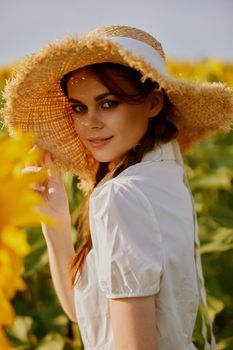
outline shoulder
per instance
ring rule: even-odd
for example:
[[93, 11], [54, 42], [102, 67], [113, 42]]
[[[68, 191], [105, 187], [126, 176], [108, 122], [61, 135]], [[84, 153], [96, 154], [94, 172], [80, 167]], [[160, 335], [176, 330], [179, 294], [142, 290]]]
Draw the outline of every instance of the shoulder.
[[96, 211], [101, 212], [101, 216], [106, 212], [110, 213], [114, 213], [114, 215], [127, 213], [132, 210], [136, 213], [138, 209], [142, 214], [144, 210], [148, 212], [149, 203], [147, 198], [143, 192], [137, 184], [138, 182], [143, 181], [139, 175], [135, 175], [133, 176], [119, 176], [108, 181], [104, 185], [99, 188], [96, 188], [92, 193], [90, 199], [90, 204], [92, 208]]
[[[184, 182], [184, 168], [174, 161], [168, 161], [156, 163], [150, 161], [144, 163], [142, 167], [140, 163], [130, 167], [114, 178], [109, 180], [101, 186], [93, 191], [90, 198], [90, 215], [95, 221], [97, 217], [104, 217], [107, 221], [111, 216], [111, 220], [116, 220], [120, 217], [126, 220], [130, 217], [134, 217], [135, 222], [141, 221], [145, 222], [148, 220], [154, 223], [159, 223], [159, 219], [162, 214], [165, 218], [190, 216], [192, 212], [192, 203], [190, 194]], [[160, 222], [160, 225], [165, 224]]]
[[94, 189], [91, 195], [91, 199], [92, 201], [104, 199], [110, 201], [119, 199], [120, 197], [131, 198], [131, 200], [137, 200], [145, 197], [145, 193], [151, 190], [151, 194], [154, 193], [159, 192], [165, 188], [167, 189], [175, 187], [178, 191], [183, 184], [183, 167], [178, 164], [174, 159], [170, 161], [159, 162], [147, 161], [138, 163], [126, 169], [116, 177], [109, 180], [99, 187]]
[[177, 188], [178, 184], [183, 185], [184, 171], [182, 158], [177, 140], [173, 140], [164, 144], [155, 144], [154, 148], [144, 154], [140, 162], [130, 166], [122, 172], [116, 177], [107, 181], [103, 184], [95, 188], [91, 196], [92, 198], [100, 196], [102, 192], [106, 192], [110, 189], [114, 193], [120, 189], [118, 188], [131, 189], [140, 186], [141, 189], [146, 188], [160, 189], [164, 187], [169, 188], [169, 185], [173, 185]]

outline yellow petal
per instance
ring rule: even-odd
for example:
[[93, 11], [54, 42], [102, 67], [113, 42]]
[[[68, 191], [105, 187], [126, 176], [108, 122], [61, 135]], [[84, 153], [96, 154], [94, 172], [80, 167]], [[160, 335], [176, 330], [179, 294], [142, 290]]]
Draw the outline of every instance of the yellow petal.
[[13, 309], [11, 305], [5, 296], [1, 289], [0, 290], [0, 311], [1, 309], [0, 316], [0, 325], [9, 326], [13, 324], [15, 314]]
[[4, 331], [2, 327], [0, 325], [0, 349], [3, 350], [15, 350], [10, 344], [4, 333]]
[[30, 251], [31, 250], [30, 246], [27, 241], [26, 234], [25, 232], [16, 228], [12, 227], [5, 227], [2, 232], [1, 237], [2, 243], [13, 251], [18, 255], [23, 256], [27, 255]]

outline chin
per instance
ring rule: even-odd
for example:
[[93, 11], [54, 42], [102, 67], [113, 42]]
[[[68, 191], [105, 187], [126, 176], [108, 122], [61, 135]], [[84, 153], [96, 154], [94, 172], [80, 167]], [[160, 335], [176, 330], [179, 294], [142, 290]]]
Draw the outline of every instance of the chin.
[[105, 163], [111, 163], [116, 165], [124, 158], [126, 154], [124, 153], [123, 155], [119, 154], [113, 155], [101, 154], [97, 152], [91, 152], [94, 159], [98, 161], [98, 162]]
[[111, 162], [111, 159], [110, 159], [106, 157], [104, 157], [98, 156], [92, 153], [93, 158], [97, 161], [103, 163]]
[[102, 163], [107, 163], [115, 165], [117, 165], [117, 161], [116, 161], [113, 159], [109, 157], [110, 158], [105, 157], [101, 157], [95, 156], [93, 154], [94, 159], [99, 162]]

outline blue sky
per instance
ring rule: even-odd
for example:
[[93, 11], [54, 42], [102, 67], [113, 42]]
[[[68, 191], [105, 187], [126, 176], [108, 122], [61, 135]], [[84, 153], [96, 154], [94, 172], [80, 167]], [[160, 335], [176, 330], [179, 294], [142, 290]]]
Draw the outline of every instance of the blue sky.
[[99, 26], [113, 24], [125, 24], [138, 27], [149, 32], [157, 38], [162, 44], [167, 57], [183, 58], [194, 60], [213, 57], [226, 61], [233, 61], [233, 0], [119, 0], [115, 1], [111, 0], [0, 0], [0, 39], [1, 43], [0, 60], [0, 65], [6, 65], [31, 53], [37, 51], [50, 41], [61, 38], [66, 34], [82, 34]]

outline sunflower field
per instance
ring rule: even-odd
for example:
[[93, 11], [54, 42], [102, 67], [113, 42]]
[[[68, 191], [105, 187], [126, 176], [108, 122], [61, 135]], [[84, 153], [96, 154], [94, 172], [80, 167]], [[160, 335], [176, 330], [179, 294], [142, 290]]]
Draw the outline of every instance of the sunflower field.
[[[47, 173], [44, 169], [37, 173], [27, 174], [22, 171], [25, 164], [33, 164], [43, 156], [43, 152], [33, 149], [33, 135], [23, 136], [19, 134], [12, 138], [8, 137], [7, 130], [2, 127], [0, 133], [0, 281], [0, 350], [83, 350], [82, 342], [77, 324], [70, 321], [62, 310], [54, 291], [49, 269], [47, 249], [40, 226], [41, 220], [53, 223], [50, 218], [37, 212], [36, 207], [43, 204], [42, 198], [33, 190], [33, 186], [46, 179]], [[184, 156], [198, 217], [202, 259], [210, 316], [214, 323], [214, 330], [219, 350], [233, 350], [233, 132], [218, 135], [204, 141], [189, 154]], [[205, 81], [216, 82], [224, 82], [233, 88], [233, 64], [214, 60], [204, 60], [197, 62], [179, 61], [168, 59], [169, 72], [176, 78], [183, 78], [200, 83]], [[66, 172], [62, 175], [68, 195], [75, 242], [75, 230], [82, 205], [83, 195], [77, 187], [78, 179]], [[198, 350], [203, 350], [203, 341], [200, 333], [201, 321], [198, 316], [193, 338]], [[2, 67], [0, 71], [0, 90], [4, 88], [5, 81], [11, 77], [13, 67]], [[1, 98], [0, 103], [5, 103]]]

